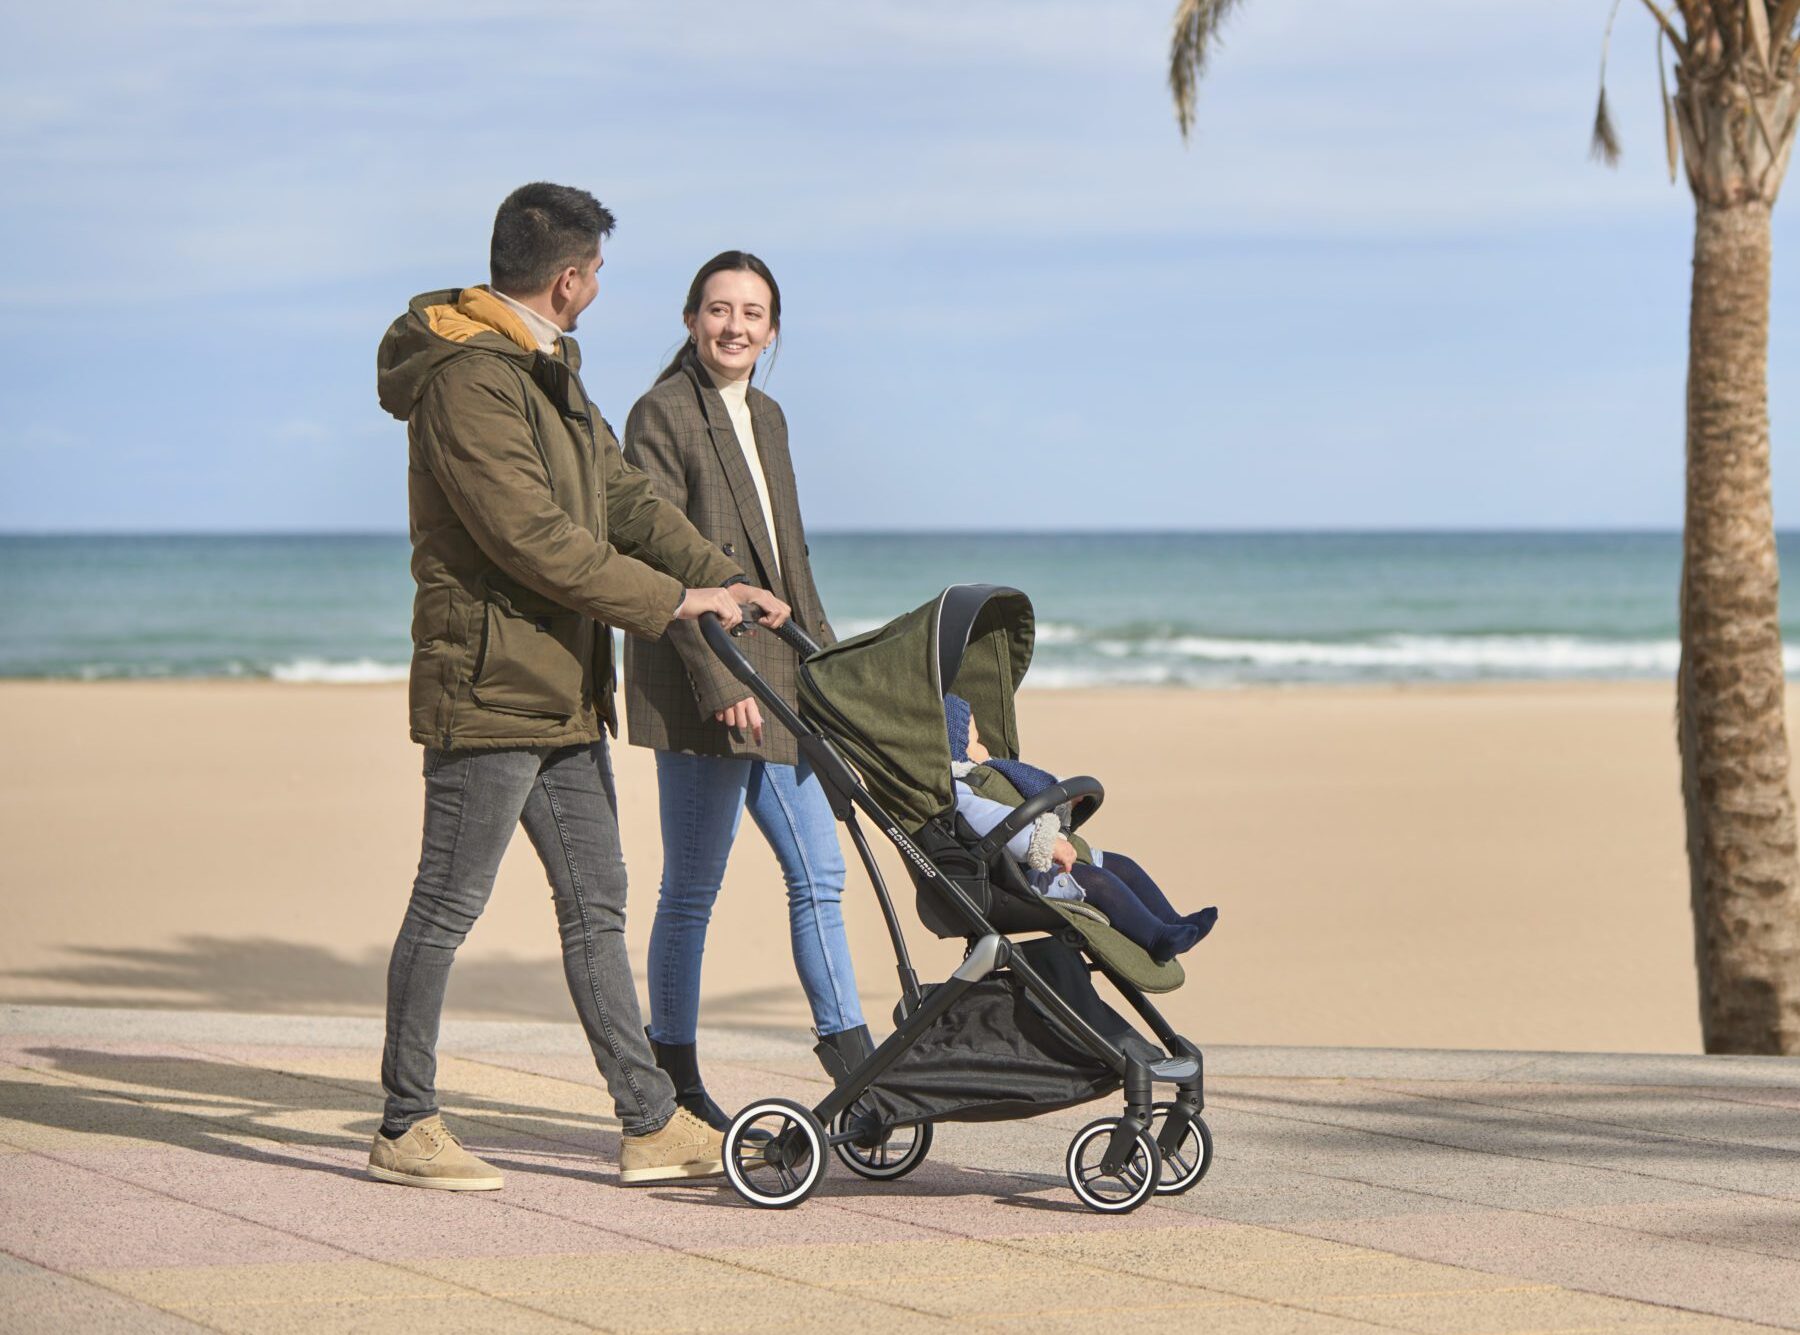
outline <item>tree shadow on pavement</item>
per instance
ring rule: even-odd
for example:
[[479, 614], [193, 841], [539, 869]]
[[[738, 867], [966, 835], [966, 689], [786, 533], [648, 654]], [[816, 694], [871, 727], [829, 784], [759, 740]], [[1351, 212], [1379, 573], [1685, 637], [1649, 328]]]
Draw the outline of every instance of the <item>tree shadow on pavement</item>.
[[[323, 1155], [364, 1154], [378, 1124], [383, 1092], [376, 1081], [330, 1078], [202, 1057], [121, 1053], [64, 1046], [27, 1048], [11, 1068], [0, 1068], [0, 1121], [182, 1149], [240, 1160], [361, 1177], [363, 1169]], [[539, 1153], [560, 1151], [610, 1161], [617, 1157], [617, 1135], [609, 1118], [525, 1105], [452, 1089], [443, 1092], [453, 1126], [479, 1153], [493, 1147]], [[604, 1095], [595, 1087], [596, 1105]]]
[[[9, 973], [6, 977], [56, 985], [55, 991], [8, 995], [7, 1000], [91, 1006], [153, 1005], [228, 1011], [322, 1014], [381, 1014], [384, 1006], [388, 957], [385, 951], [371, 951], [352, 959], [319, 946], [265, 938], [239, 939], [190, 934], [169, 948], [71, 946], [72, 963]], [[482, 1013], [501, 1019], [571, 1020], [573, 1013], [559, 958], [489, 957], [466, 953], [459, 958], [450, 981], [449, 1007], [474, 1001]]]

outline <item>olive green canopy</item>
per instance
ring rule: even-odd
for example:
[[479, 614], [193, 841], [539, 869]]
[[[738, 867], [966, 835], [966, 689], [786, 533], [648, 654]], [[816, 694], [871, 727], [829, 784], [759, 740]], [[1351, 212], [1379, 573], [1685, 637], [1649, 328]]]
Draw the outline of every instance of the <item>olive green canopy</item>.
[[996, 758], [1017, 759], [1019, 746], [1013, 697], [1033, 655], [1034, 618], [1029, 598], [1015, 589], [992, 585], [955, 585], [929, 603], [877, 629], [838, 643], [807, 660], [799, 670], [798, 693], [801, 716], [827, 733], [856, 767], [874, 798], [910, 833], [955, 806], [943, 698], [949, 692], [969, 700], [984, 744]]

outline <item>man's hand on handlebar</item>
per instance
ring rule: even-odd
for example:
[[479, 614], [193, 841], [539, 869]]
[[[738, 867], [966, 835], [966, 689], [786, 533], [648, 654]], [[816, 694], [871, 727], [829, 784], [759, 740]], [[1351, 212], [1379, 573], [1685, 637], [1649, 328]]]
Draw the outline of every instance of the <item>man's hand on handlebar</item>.
[[740, 604], [756, 604], [761, 613], [755, 619], [762, 625], [772, 629], [781, 627], [791, 617], [791, 607], [768, 591], [748, 583], [739, 583], [727, 587], [725, 591]]
[[756, 745], [761, 745], [763, 738], [763, 722], [757, 702], [753, 697], [747, 697], [715, 713], [715, 720], [740, 733], [748, 733]]
[[742, 585], [726, 588], [713, 587], [687, 589], [683, 600], [676, 610], [674, 619], [684, 621], [695, 621], [708, 612], [716, 615], [724, 629], [731, 630], [742, 621], [743, 615], [739, 605], [740, 601], [734, 594]]

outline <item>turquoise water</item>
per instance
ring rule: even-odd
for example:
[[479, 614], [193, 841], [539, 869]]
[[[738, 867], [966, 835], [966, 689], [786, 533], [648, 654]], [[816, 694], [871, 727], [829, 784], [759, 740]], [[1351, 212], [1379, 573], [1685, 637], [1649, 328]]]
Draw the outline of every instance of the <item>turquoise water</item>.
[[[811, 538], [814, 565], [829, 612], [842, 634], [870, 627], [922, 602], [951, 582], [1009, 583], [1030, 593], [1039, 617], [1039, 650], [1028, 685], [1165, 684], [1204, 687], [1256, 682], [1666, 678], [1674, 673], [1679, 539], [1673, 534], [1232, 534], [936, 535], [822, 534]], [[271, 677], [283, 680], [354, 681], [404, 676], [411, 588], [403, 536], [0, 537], [0, 678]], [[1800, 534], [1783, 538], [1784, 559], [1800, 553]]]

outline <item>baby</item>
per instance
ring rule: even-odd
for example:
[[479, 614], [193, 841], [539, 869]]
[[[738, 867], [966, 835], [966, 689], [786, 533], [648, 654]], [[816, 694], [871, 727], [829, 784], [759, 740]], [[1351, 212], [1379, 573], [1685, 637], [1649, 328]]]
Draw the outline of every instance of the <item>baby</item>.
[[[1155, 961], [1164, 962], [1193, 947], [1212, 930], [1219, 912], [1214, 906], [1183, 916], [1172, 906], [1148, 874], [1122, 853], [1093, 849], [1063, 832], [1067, 807], [1047, 813], [1013, 837], [1006, 847], [1025, 865], [1032, 888], [1048, 899], [1084, 900], [1103, 913], [1115, 929], [1146, 950]], [[983, 745], [970, 705], [959, 696], [945, 695], [945, 711], [957, 810], [980, 836], [995, 828], [1021, 803], [1058, 781], [1054, 776], [1020, 761], [995, 760]]]

